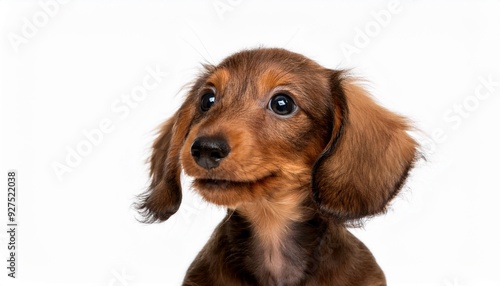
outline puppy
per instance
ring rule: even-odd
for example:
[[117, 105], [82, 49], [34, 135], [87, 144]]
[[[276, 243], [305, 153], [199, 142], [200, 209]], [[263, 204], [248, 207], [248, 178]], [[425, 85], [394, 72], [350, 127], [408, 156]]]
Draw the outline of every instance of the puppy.
[[147, 222], [165, 221], [178, 210], [182, 198], [180, 179], [181, 169], [194, 178], [193, 187], [208, 202], [227, 207], [227, 216], [219, 225], [208, 242], [188, 269], [183, 285], [334, 285], [339, 286], [386, 285], [384, 274], [365, 245], [350, 233], [345, 227], [364, 218], [383, 213], [388, 203], [397, 195], [417, 157], [417, 144], [406, 132], [411, 128], [406, 119], [381, 107], [352, 79], [344, 71], [326, 69], [306, 57], [286, 50], [262, 48], [242, 51], [227, 58], [217, 66], [205, 66], [205, 71], [193, 84], [185, 101], [177, 112], [164, 123], [154, 144], [150, 163], [151, 187], [141, 198], [138, 207]]

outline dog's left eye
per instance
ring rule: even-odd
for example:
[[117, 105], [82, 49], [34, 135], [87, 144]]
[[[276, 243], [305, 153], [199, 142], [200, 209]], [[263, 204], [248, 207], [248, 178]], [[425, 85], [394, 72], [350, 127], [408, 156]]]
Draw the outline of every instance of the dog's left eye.
[[215, 102], [216, 98], [215, 94], [211, 91], [207, 91], [201, 98], [200, 109], [204, 112], [208, 111]]
[[293, 113], [296, 109], [297, 107], [295, 103], [291, 97], [286, 94], [281, 93], [277, 93], [279, 94], [274, 95], [270, 101], [269, 104], [269, 109], [271, 110], [278, 115], [284, 116]]

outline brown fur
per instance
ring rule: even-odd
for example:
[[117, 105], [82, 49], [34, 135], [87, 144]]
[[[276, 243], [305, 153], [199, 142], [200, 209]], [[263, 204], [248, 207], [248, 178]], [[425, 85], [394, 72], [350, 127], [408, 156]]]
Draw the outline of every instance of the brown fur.
[[[151, 188], [142, 197], [139, 207], [148, 222], [164, 221], [177, 211], [181, 202], [180, 175], [181, 168], [194, 179], [193, 187], [209, 202], [228, 207], [228, 213], [190, 267], [184, 281], [185, 285], [386, 285], [384, 275], [367, 248], [345, 228], [348, 223], [384, 212], [388, 203], [399, 191], [417, 156], [417, 144], [407, 133], [410, 127], [406, 120], [376, 104], [362, 88], [342, 71], [329, 70], [302, 56], [282, 49], [257, 49], [240, 52], [229, 57], [217, 66], [207, 66], [205, 71], [193, 85], [184, 103], [174, 116], [163, 125], [153, 147], [151, 162]], [[195, 140], [204, 136], [223, 138], [231, 150], [216, 168], [202, 168], [193, 158], [190, 148]], [[296, 112], [286, 117], [277, 116], [268, 107], [268, 101], [279, 91], [291, 96], [299, 108]], [[208, 111], [202, 112], [199, 107], [201, 96], [209, 90], [215, 92], [216, 102]]]

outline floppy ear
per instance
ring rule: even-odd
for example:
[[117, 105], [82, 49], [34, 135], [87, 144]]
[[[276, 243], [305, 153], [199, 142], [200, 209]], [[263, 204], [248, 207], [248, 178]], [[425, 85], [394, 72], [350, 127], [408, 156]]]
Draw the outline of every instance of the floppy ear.
[[313, 171], [313, 184], [314, 198], [322, 210], [333, 215], [341, 221], [354, 220], [384, 212], [389, 201], [397, 195], [414, 163], [417, 153], [417, 144], [406, 132], [411, 128], [406, 119], [391, 112], [375, 103], [368, 93], [364, 90], [351, 79], [342, 79], [342, 73], [337, 71], [331, 71], [330, 86], [333, 98], [334, 112], [331, 119], [335, 118], [332, 129], [330, 142], [316, 162]]
[[186, 102], [169, 120], [167, 120], [160, 128], [159, 134], [153, 145], [152, 155], [150, 159], [150, 169], [151, 183], [149, 188], [145, 193], [140, 196], [137, 208], [144, 218], [143, 222], [153, 223], [165, 221], [179, 209], [182, 197], [180, 178], [181, 168], [179, 158], [179, 154], [180, 150], [189, 130], [193, 111]]

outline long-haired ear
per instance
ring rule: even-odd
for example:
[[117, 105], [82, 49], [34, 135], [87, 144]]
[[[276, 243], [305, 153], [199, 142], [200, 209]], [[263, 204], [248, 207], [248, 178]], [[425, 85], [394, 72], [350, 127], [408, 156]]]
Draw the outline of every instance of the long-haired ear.
[[192, 115], [192, 111], [186, 103], [175, 114], [160, 127], [159, 134], [155, 141], [154, 140], [152, 155], [150, 159], [150, 169], [151, 183], [147, 191], [139, 197], [139, 201], [136, 206], [143, 218], [143, 222], [151, 223], [165, 221], [179, 209], [182, 197], [180, 178], [181, 168], [179, 158], [179, 152], [190, 127]]
[[352, 79], [344, 78], [342, 73], [338, 71], [331, 71], [330, 84], [333, 98], [332, 131], [331, 139], [321, 156], [317, 160], [313, 170], [313, 186], [314, 198], [322, 210], [332, 215], [341, 221], [357, 220], [363, 217], [375, 215], [384, 212], [389, 201], [397, 195], [416, 159], [418, 145], [406, 132], [411, 128], [406, 119], [391, 112], [375, 103], [368, 93], [363, 89]]

